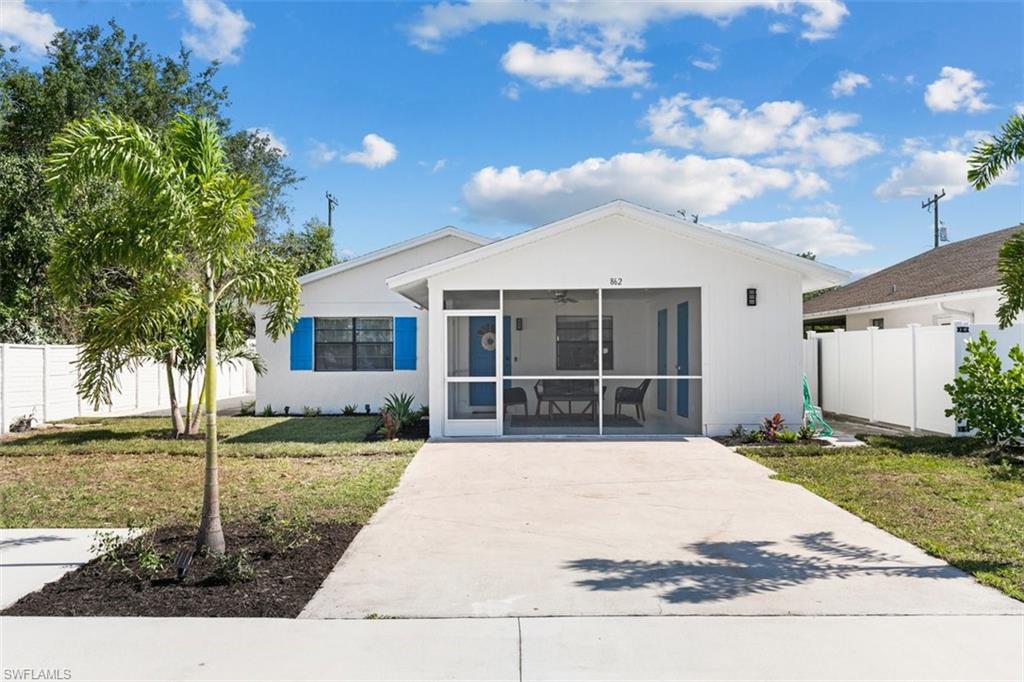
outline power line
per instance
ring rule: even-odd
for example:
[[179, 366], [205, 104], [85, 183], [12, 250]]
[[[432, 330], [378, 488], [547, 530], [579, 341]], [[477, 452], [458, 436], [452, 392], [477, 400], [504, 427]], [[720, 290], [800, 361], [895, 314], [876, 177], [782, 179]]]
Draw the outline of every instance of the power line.
[[939, 200], [946, 196], [946, 191], [942, 189], [941, 194], [936, 192], [931, 199], [922, 202], [921, 208], [926, 209], [933, 213], [934, 223], [934, 248], [938, 248], [940, 244], [940, 232], [939, 209]]

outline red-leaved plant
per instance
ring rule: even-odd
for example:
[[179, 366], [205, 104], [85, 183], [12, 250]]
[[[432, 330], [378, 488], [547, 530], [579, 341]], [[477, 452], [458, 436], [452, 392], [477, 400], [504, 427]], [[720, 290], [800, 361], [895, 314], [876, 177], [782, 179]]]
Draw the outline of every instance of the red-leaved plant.
[[766, 439], [773, 441], [777, 439], [778, 433], [785, 428], [784, 419], [780, 413], [775, 413], [773, 416], [764, 418], [762, 422], [761, 430]]

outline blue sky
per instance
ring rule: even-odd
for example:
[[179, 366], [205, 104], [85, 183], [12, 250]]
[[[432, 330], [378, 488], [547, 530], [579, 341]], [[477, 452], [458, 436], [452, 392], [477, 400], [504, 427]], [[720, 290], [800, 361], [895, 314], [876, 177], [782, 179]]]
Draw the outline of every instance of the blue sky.
[[966, 156], [972, 143], [1024, 105], [1024, 5], [1017, 3], [790, 2], [559, 4], [518, 2], [477, 4], [243, 2], [214, 0], [137, 3], [0, 0], [0, 41], [22, 45], [22, 61], [33, 66], [51, 31], [115, 19], [159, 52], [175, 51], [183, 41], [201, 65], [214, 58], [224, 62], [217, 80], [229, 87], [234, 127], [264, 129], [287, 149], [288, 161], [307, 179], [291, 193], [295, 224], [325, 212], [323, 193], [330, 189], [342, 202], [335, 215], [336, 243], [341, 253], [361, 253], [450, 223], [489, 236], [503, 236], [616, 197], [658, 208], [700, 214], [702, 222], [795, 251], [812, 248], [823, 260], [863, 274], [918, 253], [931, 245], [931, 217], [919, 207], [924, 196], [945, 187], [941, 217], [955, 240], [1021, 222], [1024, 205], [1018, 172], [983, 193], [965, 188]]

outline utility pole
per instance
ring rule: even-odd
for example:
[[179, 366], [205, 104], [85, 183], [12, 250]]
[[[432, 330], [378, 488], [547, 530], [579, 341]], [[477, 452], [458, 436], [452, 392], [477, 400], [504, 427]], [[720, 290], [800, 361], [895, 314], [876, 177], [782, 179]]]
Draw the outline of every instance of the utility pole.
[[338, 204], [337, 199], [328, 191], [324, 194], [326, 194], [327, 204], [327, 209], [328, 219], [327, 223], [329, 227], [332, 227], [332, 220], [333, 210]]
[[946, 192], [943, 188], [941, 193], [936, 193], [931, 199], [922, 202], [921, 209], [927, 209], [933, 213], [934, 223], [934, 248], [938, 248], [940, 244], [940, 232], [939, 209], [939, 200], [946, 196]]

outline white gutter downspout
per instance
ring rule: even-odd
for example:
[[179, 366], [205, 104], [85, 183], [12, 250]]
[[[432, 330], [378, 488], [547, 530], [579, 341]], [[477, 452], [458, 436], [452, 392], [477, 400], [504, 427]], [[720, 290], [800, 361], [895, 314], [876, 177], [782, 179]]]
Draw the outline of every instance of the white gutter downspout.
[[971, 311], [962, 310], [949, 307], [944, 302], [939, 302], [938, 305], [940, 309], [944, 312], [956, 315], [963, 315], [969, 323], [974, 323], [974, 313]]

